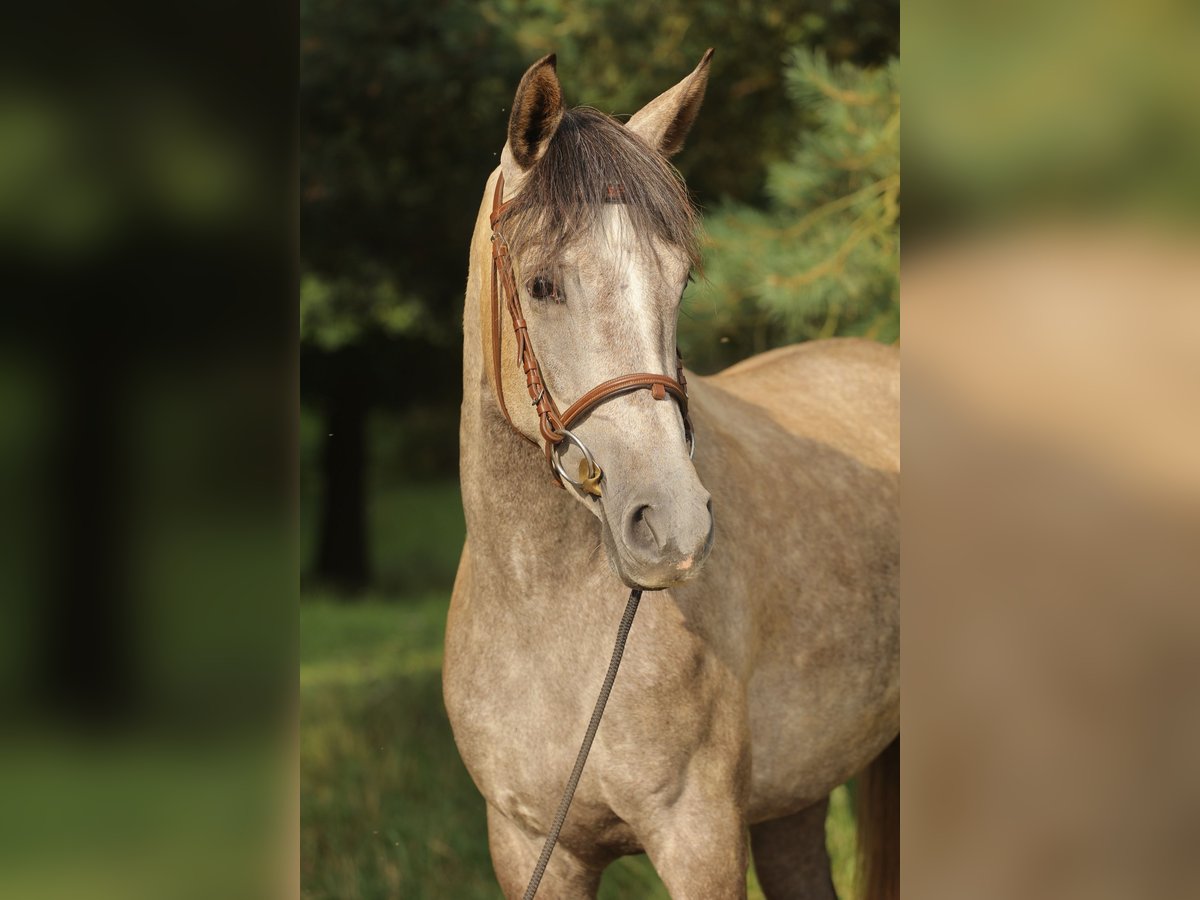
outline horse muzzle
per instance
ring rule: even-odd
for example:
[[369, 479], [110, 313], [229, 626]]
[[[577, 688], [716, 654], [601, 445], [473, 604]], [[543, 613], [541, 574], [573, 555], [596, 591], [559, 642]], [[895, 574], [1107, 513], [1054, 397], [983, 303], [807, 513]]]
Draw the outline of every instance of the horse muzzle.
[[698, 490], [687, 492], [682, 496], [661, 491], [636, 495], [623, 505], [620, 515], [613, 520], [605, 516], [605, 539], [610, 559], [623, 581], [632, 588], [658, 590], [675, 586], [696, 577], [701, 570], [711, 550], [714, 534], [711, 495], [697, 484]]

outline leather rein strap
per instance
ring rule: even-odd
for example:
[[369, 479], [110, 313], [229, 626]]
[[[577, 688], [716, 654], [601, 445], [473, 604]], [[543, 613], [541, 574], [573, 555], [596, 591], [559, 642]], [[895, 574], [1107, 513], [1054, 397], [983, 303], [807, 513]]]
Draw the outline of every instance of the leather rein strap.
[[[536, 444], [516, 426], [506, 404], [503, 385], [501, 321], [503, 317], [501, 293], [508, 312], [516, 339], [518, 361], [525, 373], [528, 392], [537, 413], [546, 456], [557, 484], [564, 486], [554, 463], [554, 450], [562, 441], [574, 437], [569, 434], [570, 427], [600, 404], [621, 395], [637, 390], [648, 389], [656, 400], [665, 400], [668, 393], [678, 401], [683, 418], [687, 440], [692, 441], [692, 428], [688, 412], [688, 397], [681, 356], [676, 349], [676, 377], [650, 373], [627, 374], [603, 382], [590, 390], [561, 412], [547, 388], [529, 334], [520, 299], [520, 295], [507, 242], [497, 228], [510, 203], [503, 202], [504, 178], [501, 172], [497, 177], [490, 220], [492, 230], [491, 327], [491, 357], [496, 395], [502, 413], [515, 432]], [[600, 471], [585, 449], [588, 464], [595, 467], [594, 479], [598, 485]]]

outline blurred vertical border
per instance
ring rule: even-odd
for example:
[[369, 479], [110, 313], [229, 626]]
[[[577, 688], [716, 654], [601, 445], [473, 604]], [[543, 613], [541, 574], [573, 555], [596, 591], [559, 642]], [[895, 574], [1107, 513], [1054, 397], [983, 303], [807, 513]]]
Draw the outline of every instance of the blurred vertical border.
[[1195, 3], [966, 3], [918, 2], [903, 8], [905, 210], [902, 304], [904, 317], [903, 668], [904, 687], [903, 894], [924, 900], [1020, 898], [1179, 898], [1200, 896], [1200, 636], [1200, 166], [1200, 20]]
[[118, 4], [34, 4], [8, 10], [0, 44], [0, 435], [0, 895], [11, 897], [258, 897], [296, 893], [295, 704], [296, 687], [295, 436], [297, 414], [296, 137], [297, 12], [291, 4]]

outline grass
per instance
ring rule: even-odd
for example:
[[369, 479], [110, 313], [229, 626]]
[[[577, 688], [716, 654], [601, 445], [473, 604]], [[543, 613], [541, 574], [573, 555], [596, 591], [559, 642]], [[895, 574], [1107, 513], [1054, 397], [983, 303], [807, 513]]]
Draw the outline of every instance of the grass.
[[483, 803], [458, 758], [441, 702], [440, 675], [441, 637], [447, 597], [435, 594], [397, 604], [368, 601], [346, 606], [321, 596], [302, 605], [301, 697], [302, 819], [301, 839], [303, 896], [311, 898], [349, 898], [496, 897], [487, 850]]
[[[488, 856], [484, 804], [457, 755], [442, 703], [440, 680], [441, 646], [448, 592], [434, 591], [398, 600], [381, 595], [345, 605], [329, 594], [308, 596], [301, 608], [301, 648], [302, 862], [303, 896], [312, 900], [452, 898], [500, 898]], [[645, 856], [622, 859], [606, 871], [600, 897], [667, 898], [667, 894]], [[854, 832], [845, 788], [836, 791], [827, 830], [840, 896], [850, 897]], [[751, 871], [750, 898], [762, 898]]]

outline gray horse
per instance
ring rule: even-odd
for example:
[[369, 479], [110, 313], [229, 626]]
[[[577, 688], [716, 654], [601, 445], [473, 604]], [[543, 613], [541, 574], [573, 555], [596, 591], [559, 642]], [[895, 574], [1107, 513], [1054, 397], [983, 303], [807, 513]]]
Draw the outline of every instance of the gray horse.
[[448, 617], [444, 673], [445, 703], [462, 758], [485, 799], [493, 864], [506, 897], [519, 897], [537, 859], [609, 658], [626, 586], [648, 589], [603, 723], [539, 897], [594, 898], [605, 866], [621, 855], [646, 852], [674, 898], [744, 898], [749, 850], [768, 898], [834, 897], [823, 831], [830, 790], [859, 774], [859, 827], [867, 898], [898, 897], [899, 571], [899, 361], [896, 349], [854, 339], [818, 342], [767, 352], [711, 377], [687, 378], [696, 445], [691, 459], [679, 402], [644, 389], [599, 404], [571, 428], [604, 470], [596, 492], [557, 486], [540, 448], [539, 415], [528, 403], [516, 336], [492, 307], [492, 202], [501, 175], [506, 212], [498, 229], [510, 248], [528, 330], [550, 393], [567, 401], [624, 372], [675, 373], [677, 307], [696, 257], [694, 211], [668, 157], [678, 151], [702, 104], [711, 50], [694, 71], [623, 124], [591, 109], [565, 109], [552, 55], [533, 64], [518, 86], [500, 166], [490, 177], [472, 238], [465, 326], [460, 478], [468, 531]]

